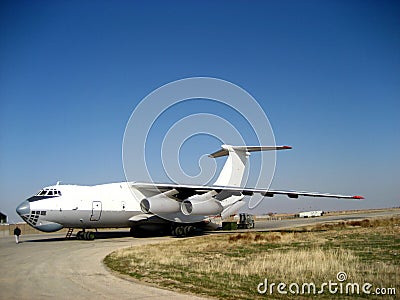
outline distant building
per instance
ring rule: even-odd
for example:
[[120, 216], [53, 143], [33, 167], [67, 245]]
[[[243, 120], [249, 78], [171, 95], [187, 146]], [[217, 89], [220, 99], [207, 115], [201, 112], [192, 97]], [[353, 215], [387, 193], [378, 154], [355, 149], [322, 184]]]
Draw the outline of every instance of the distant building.
[[6, 215], [1, 212], [0, 213], [0, 224], [7, 223], [7, 215]]

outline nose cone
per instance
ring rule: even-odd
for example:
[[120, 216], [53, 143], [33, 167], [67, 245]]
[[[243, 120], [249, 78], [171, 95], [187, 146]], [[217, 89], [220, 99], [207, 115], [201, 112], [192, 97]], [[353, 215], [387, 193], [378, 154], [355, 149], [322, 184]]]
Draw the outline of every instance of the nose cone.
[[30, 214], [30, 203], [27, 201], [22, 202], [16, 209], [16, 212], [21, 216], [25, 215]]

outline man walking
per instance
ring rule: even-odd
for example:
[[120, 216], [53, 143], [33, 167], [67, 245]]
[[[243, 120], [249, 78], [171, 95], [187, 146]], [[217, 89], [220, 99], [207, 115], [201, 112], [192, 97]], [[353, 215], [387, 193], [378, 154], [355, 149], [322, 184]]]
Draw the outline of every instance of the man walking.
[[21, 234], [21, 230], [17, 225], [16, 228], [14, 230], [15, 240], [17, 245], [19, 242], [19, 237]]

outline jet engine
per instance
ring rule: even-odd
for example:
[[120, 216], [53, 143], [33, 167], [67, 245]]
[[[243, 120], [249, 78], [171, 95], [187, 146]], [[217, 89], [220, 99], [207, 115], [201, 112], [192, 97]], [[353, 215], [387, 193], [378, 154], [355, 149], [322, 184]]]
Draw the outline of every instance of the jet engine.
[[238, 201], [232, 205], [225, 208], [221, 214], [221, 216], [222, 220], [223, 220], [229, 217], [230, 215], [235, 214], [236, 214], [239, 209], [245, 205], [245, 202], [243, 201]]
[[147, 213], [152, 212], [150, 213], [156, 214], [175, 213], [180, 211], [180, 203], [177, 201], [170, 198], [163, 194], [160, 194], [155, 196], [143, 199], [140, 203], [140, 206], [143, 213]]
[[219, 201], [213, 198], [216, 193], [215, 191], [211, 191], [201, 195], [197, 195], [189, 198], [185, 200], [181, 203], [181, 210], [184, 215], [218, 215], [223, 211], [223, 207]]

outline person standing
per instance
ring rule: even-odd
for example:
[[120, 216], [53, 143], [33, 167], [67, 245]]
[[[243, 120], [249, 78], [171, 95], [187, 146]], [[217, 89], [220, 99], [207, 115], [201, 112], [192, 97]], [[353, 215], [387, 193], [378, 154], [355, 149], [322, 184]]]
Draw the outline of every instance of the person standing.
[[17, 225], [15, 229], [14, 228], [14, 233], [16, 244], [20, 243], [19, 242], [19, 237], [21, 234], [21, 230]]

